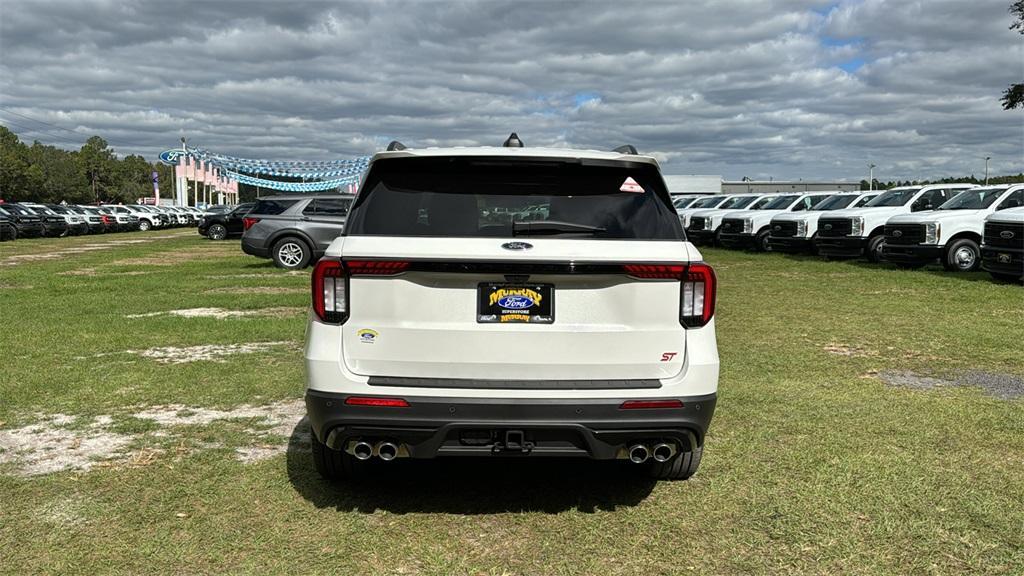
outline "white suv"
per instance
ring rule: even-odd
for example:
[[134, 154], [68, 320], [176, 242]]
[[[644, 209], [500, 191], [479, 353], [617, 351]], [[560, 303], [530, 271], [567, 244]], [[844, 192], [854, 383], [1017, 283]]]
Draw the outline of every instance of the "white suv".
[[106, 204], [101, 206], [110, 211], [117, 219], [120, 225], [123, 219], [127, 222], [130, 216], [135, 216], [138, 220], [139, 231], [147, 231], [151, 229], [161, 227], [163, 223], [158, 214], [142, 210], [135, 206], [129, 205], [122, 205]]
[[[344, 234], [332, 242], [312, 273], [313, 312], [306, 330], [307, 405], [315, 467], [327, 479], [343, 479], [363, 472], [374, 461], [451, 456], [574, 456], [633, 462], [656, 478], [686, 479], [697, 470], [716, 399], [719, 365], [714, 323], [715, 273], [685, 239], [655, 159], [626, 152], [496, 147], [411, 150], [395, 144], [374, 156], [350, 213]], [[541, 206], [538, 219], [522, 220], [514, 216], [530, 206]]]
[[965, 190], [933, 211], [899, 215], [889, 219], [885, 226], [885, 243], [883, 247], [883, 259], [903, 268], [918, 268], [938, 259], [947, 270], [964, 272], [977, 270], [981, 263], [981, 245], [984, 233], [985, 217], [997, 211], [1024, 205], [1024, 185], [1001, 185]]
[[826, 257], [857, 257], [863, 255], [870, 261], [877, 262], [881, 259], [883, 246], [885, 241], [884, 228], [886, 221], [895, 215], [914, 212], [934, 210], [960, 192], [976, 186], [967, 182], [935, 185], [896, 187], [880, 193], [877, 197], [860, 208], [841, 210], [819, 218], [818, 238], [816, 245], [818, 253]]

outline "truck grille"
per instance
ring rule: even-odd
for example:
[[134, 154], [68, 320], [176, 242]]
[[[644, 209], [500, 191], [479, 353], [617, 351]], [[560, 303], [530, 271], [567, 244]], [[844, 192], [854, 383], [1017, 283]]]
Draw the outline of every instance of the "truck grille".
[[984, 244], [988, 246], [1024, 249], [1024, 224], [1018, 223], [1009, 223], [987, 222], [984, 228]]
[[852, 221], [847, 218], [820, 218], [819, 225], [818, 235], [822, 237], [837, 237], [849, 235], [852, 231]]
[[922, 224], [886, 224], [884, 229], [885, 233], [885, 240], [886, 244], [901, 245], [919, 244], [925, 242], [925, 226]]
[[770, 235], [776, 237], [792, 237], [796, 235], [797, 229], [797, 224], [793, 221], [781, 221], [777, 222], [774, 222], [771, 227]]
[[721, 234], [739, 234], [743, 233], [743, 220], [739, 219], [723, 219], [721, 230]]
[[696, 231], [701, 231], [705, 230], [705, 218], [701, 217], [692, 217], [690, 223], [689, 230]]

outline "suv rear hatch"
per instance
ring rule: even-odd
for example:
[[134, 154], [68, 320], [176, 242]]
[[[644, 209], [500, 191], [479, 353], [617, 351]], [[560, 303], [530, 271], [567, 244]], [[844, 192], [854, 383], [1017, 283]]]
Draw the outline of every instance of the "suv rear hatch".
[[[691, 254], [656, 166], [652, 163], [482, 157], [385, 158], [374, 163], [351, 213], [347, 235], [339, 240], [344, 281], [335, 283], [335, 304], [345, 308], [341, 358], [350, 372], [405, 386], [437, 379], [499, 382], [493, 387], [530, 387], [538, 381], [578, 381], [578, 387], [658, 387], [657, 379], [674, 377], [682, 370], [687, 333], [681, 322], [706, 322], [702, 286], [682, 281], [706, 266], [688, 266]], [[681, 319], [685, 301], [689, 319]]]

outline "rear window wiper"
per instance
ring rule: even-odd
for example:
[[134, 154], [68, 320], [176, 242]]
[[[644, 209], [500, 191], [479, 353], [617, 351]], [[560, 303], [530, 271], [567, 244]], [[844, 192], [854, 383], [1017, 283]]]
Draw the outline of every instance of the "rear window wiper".
[[591, 235], [607, 231], [605, 228], [583, 224], [563, 221], [549, 220], [542, 221], [512, 221], [512, 235], [517, 236], [521, 234], [532, 235], [549, 235], [589, 233]]

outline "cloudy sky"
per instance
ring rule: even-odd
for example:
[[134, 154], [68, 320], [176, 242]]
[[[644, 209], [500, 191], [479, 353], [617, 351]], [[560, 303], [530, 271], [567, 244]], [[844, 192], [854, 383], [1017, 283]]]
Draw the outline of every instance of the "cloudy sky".
[[316, 2], [4, 0], [0, 3], [0, 121], [26, 139], [75, 148], [90, 134], [102, 135], [121, 153], [140, 153], [151, 159], [186, 135], [192, 144], [229, 155], [293, 160], [342, 158], [374, 152], [396, 138], [411, 146], [498, 144], [513, 130], [529, 144], [608, 149], [627, 142], [661, 159], [666, 173], [720, 174], [728, 178], [866, 178], [867, 163], [877, 163], [876, 177], [908, 179], [984, 172], [984, 156], [992, 156], [992, 174], [1024, 171], [1024, 111], [1002, 111], [998, 98], [1009, 83], [1024, 81], [1024, 36], [1010, 30], [1009, 0], [856, 0], [850, 1], [738, 0], [647, 2], [372, 1], [320, 3]]

